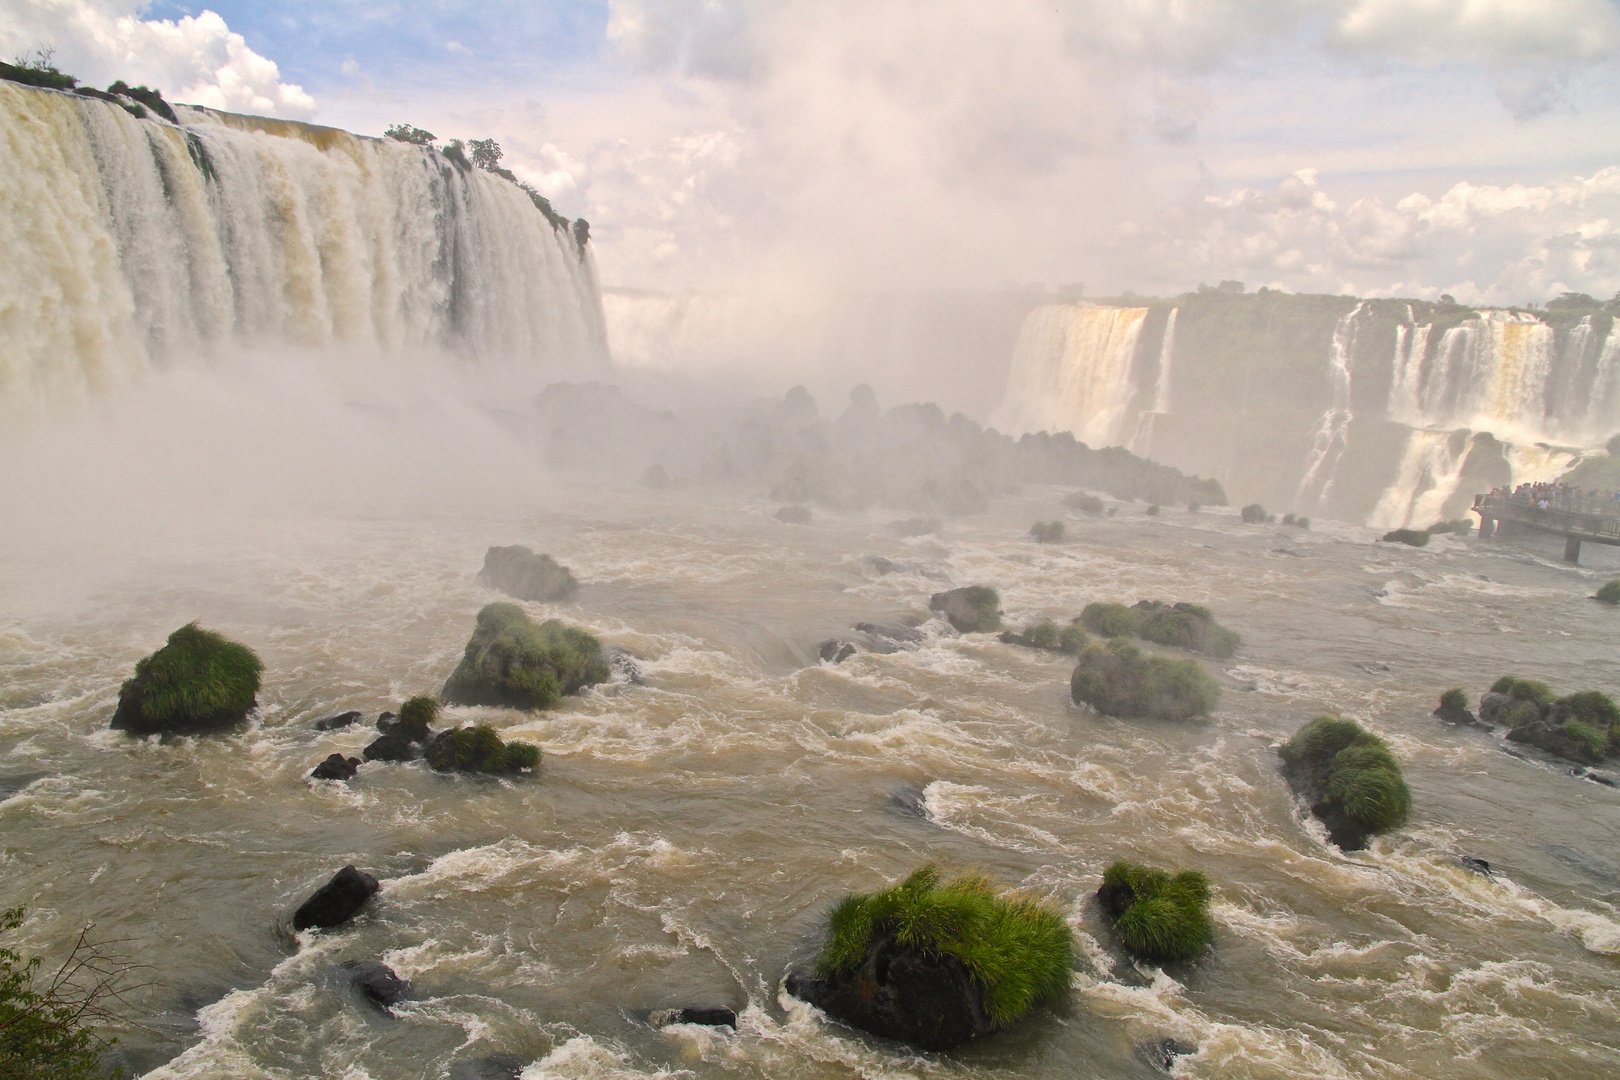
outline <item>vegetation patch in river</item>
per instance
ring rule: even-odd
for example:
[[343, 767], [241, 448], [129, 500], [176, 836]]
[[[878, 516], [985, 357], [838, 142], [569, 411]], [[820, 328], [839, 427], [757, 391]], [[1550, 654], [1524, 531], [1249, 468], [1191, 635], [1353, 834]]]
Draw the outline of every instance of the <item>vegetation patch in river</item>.
[[1104, 714], [1121, 717], [1141, 717], [1182, 722], [1207, 714], [1219, 700], [1220, 686], [1196, 660], [1173, 658], [1146, 653], [1131, 642], [1117, 638], [1107, 642], [1095, 642], [1085, 648], [1071, 677], [1071, 698], [1078, 704], [1089, 705]]
[[191, 623], [172, 632], [165, 646], [138, 662], [133, 677], [123, 682], [111, 727], [139, 734], [209, 730], [241, 722], [255, 705], [264, 664], [251, 648]]
[[1411, 798], [1399, 764], [1382, 740], [1347, 718], [1320, 715], [1303, 727], [1278, 749], [1284, 763], [1284, 773], [1294, 791], [1310, 801], [1312, 813], [1327, 825], [1331, 841], [1346, 851], [1364, 849], [1369, 836], [1403, 826], [1410, 814]]
[[1620, 753], [1620, 709], [1609, 695], [1592, 689], [1559, 697], [1546, 683], [1504, 675], [1480, 699], [1479, 716], [1482, 721], [1507, 725], [1509, 741], [1534, 746], [1552, 755], [1587, 764], [1596, 764]]
[[462, 660], [445, 685], [442, 696], [446, 703], [476, 705], [501, 705], [524, 709], [544, 709], [556, 704], [562, 696], [608, 680], [610, 673], [599, 640], [585, 631], [552, 619], [538, 625], [514, 603], [498, 602], [483, 607]]
[[1004, 631], [999, 637], [1003, 643], [1019, 645], [1024, 647], [1078, 656], [1083, 650], [1089, 639], [1086, 631], [1078, 620], [1062, 626], [1049, 619], [1042, 619], [1031, 624], [1021, 632]]
[[1210, 894], [1207, 878], [1198, 871], [1183, 871], [1173, 876], [1166, 871], [1121, 859], [1108, 868], [1097, 897], [1114, 924], [1123, 947], [1136, 958], [1159, 964], [1193, 960], [1213, 942], [1213, 923], [1208, 913]]
[[512, 774], [536, 768], [541, 760], [541, 749], [529, 743], [503, 741], [491, 725], [481, 724], [468, 727], [458, 727], [439, 732], [426, 746], [425, 757], [429, 766], [438, 771], [479, 772], [497, 774]]

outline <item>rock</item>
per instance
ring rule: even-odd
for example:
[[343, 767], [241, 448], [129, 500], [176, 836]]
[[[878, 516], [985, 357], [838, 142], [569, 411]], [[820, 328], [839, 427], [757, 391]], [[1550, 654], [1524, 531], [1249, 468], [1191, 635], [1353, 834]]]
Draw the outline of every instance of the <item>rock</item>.
[[645, 679], [636, 657], [622, 647], [615, 646], [610, 649], [608, 656], [608, 666], [613, 675], [632, 685], [645, 685]]
[[477, 578], [480, 583], [521, 600], [540, 602], [549, 602], [569, 599], [577, 592], [578, 584], [572, 573], [547, 554], [538, 554], [525, 545], [493, 546], [488, 549], [483, 566]]
[[1137, 616], [1134, 633], [1145, 640], [1158, 644], [1201, 652], [1219, 658], [1230, 658], [1240, 642], [1239, 635], [1219, 625], [1208, 608], [1184, 602], [1167, 605], [1161, 602], [1143, 600], [1132, 607]]
[[930, 610], [941, 613], [959, 633], [991, 632], [1000, 629], [1000, 600], [996, 590], [987, 586], [968, 586], [934, 594], [930, 600]]
[[406, 762], [415, 760], [422, 755], [422, 743], [403, 734], [390, 733], [379, 737], [364, 748], [362, 755], [365, 761]]
[[1581, 761], [1586, 759], [1586, 749], [1566, 731], [1565, 727], [1543, 720], [1537, 720], [1511, 728], [1507, 733], [1506, 740], [1535, 747], [1546, 753], [1570, 760]]
[[1461, 689], [1453, 689], [1442, 693], [1439, 705], [1431, 714], [1442, 721], [1458, 725], [1491, 728], [1490, 724], [1483, 724], [1467, 707], [1467, 697]]
[[817, 651], [821, 661], [837, 664], [855, 654], [858, 650], [854, 644], [838, 639], [828, 639], [820, 643]]
[[356, 774], [361, 763], [360, 759], [351, 757], [346, 758], [341, 754], [333, 753], [314, 768], [310, 775], [311, 779], [346, 781], [352, 779]]
[[800, 505], [793, 505], [780, 508], [775, 515], [776, 520], [785, 523], [799, 525], [807, 525], [811, 523], [812, 515], [808, 507]]
[[1410, 811], [1410, 795], [1399, 765], [1384, 742], [1352, 721], [1340, 717], [1319, 716], [1302, 727], [1290, 740], [1279, 748], [1284, 774], [1294, 792], [1310, 804], [1311, 812], [1327, 826], [1330, 840], [1346, 852], [1364, 849], [1371, 834], [1389, 831], [1405, 823]]
[[921, 643], [924, 637], [921, 631], [912, 627], [862, 622], [855, 625], [855, 629], [867, 635], [872, 643], [872, 651], [882, 654], [888, 654], [896, 652], [903, 648]]
[[516, 604], [501, 602], [488, 605], [478, 613], [476, 626], [462, 659], [441, 691], [446, 703], [474, 705], [499, 705], [528, 710], [546, 708], [587, 686], [608, 681], [611, 674], [599, 641], [587, 632], [552, 619], [538, 625]]
[[1139, 1044], [1135, 1049], [1135, 1056], [1142, 1062], [1157, 1070], [1171, 1074], [1177, 1057], [1197, 1054], [1198, 1048], [1195, 1044], [1167, 1037]]
[[395, 719], [395, 713], [388, 711], [380, 713], [375, 724], [378, 731], [382, 733], [387, 733], [391, 726], [390, 722]]
[[788, 993], [857, 1028], [927, 1050], [948, 1050], [999, 1030], [987, 1012], [984, 988], [959, 959], [948, 953], [926, 955], [898, 943], [891, 935], [875, 936], [860, 967], [849, 974], [822, 979], [800, 972], [789, 973], [785, 987]]
[[214, 730], [242, 722], [254, 707], [264, 665], [250, 648], [192, 623], [173, 631], [162, 648], [138, 662], [134, 676], [123, 683], [110, 727], [139, 735], [158, 733], [193, 733]]
[[496, 1054], [475, 1059], [458, 1061], [451, 1065], [448, 1080], [518, 1080], [526, 1065], [527, 1059], [504, 1054]]
[[382, 734], [362, 751], [366, 761], [411, 761], [421, 756], [422, 750], [431, 736], [431, 723], [438, 717], [439, 703], [429, 696], [416, 696], [403, 703], [398, 718], [391, 713], [383, 713], [375, 725]]
[[1194, 960], [1210, 946], [1215, 931], [1209, 913], [1209, 886], [1204, 874], [1188, 870], [1174, 874], [1123, 859], [1109, 866], [1096, 896], [1109, 916], [1125, 950], [1138, 959], [1159, 964]]
[[880, 576], [895, 572], [900, 569], [898, 564], [887, 558], [879, 556], [864, 556], [862, 562]]
[[369, 874], [358, 870], [352, 865], [346, 865], [327, 883], [310, 896], [293, 914], [293, 928], [297, 930], [335, 927], [351, 919], [381, 887], [378, 880]]
[[1620, 779], [1608, 774], [1602, 773], [1592, 770], [1588, 770], [1585, 774], [1584, 778], [1599, 784], [1610, 787], [1620, 787]]
[[888, 805], [897, 811], [910, 817], [925, 821], [931, 821], [926, 804], [926, 792], [923, 786], [912, 783], [907, 783], [890, 792], [888, 796]]
[[0, 803], [27, 788], [34, 781], [48, 775], [44, 772], [33, 772], [0, 776]]
[[1388, 532], [1381, 537], [1381, 542], [1396, 542], [1416, 547], [1428, 546], [1431, 534], [1426, 530], [1414, 530], [1401, 528]]
[[491, 725], [480, 724], [467, 728], [458, 727], [439, 732], [425, 747], [425, 757], [429, 766], [438, 771], [451, 771], [498, 774], [514, 774], [537, 767], [541, 759], [541, 750], [531, 744], [518, 741], [504, 742]]
[[399, 1002], [409, 997], [412, 988], [409, 981], [401, 979], [392, 969], [377, 960], [346, 961], [341, 965], [347, 980], [360, 994], [373, 1004], [385, 1011]]
[[718, 1006], [698, 1006], [663, 1011], [653, 1014], [651, 1018], [654, 1025], [660, 1027], [672, 1024], [689, 1024], [714, 1027], [725, 1026], [736, 1027], [737, 1015], [732, 1009]]
[[323, 718], [315, 721], [314, 726], [316, 730], [324, 731], [337, 730], [347, 727], [360, 720], [364, 714], [357, 710], [352, 710], [339, 714]]
[[1513, 703], [1513, 699], [1504, 693], [1488, 692], [1480, 698], [1477, 720], [1490, 724], [1496, 724], [1501, 722], [1501, 715], [1503, 710]]
[[1494, 873], [1490, 864], [1485, 860], [1470, 856], [1460, 856], [1459, 861], [1463, 867], [1473, 873], [1488, 877], [1493, 877]]

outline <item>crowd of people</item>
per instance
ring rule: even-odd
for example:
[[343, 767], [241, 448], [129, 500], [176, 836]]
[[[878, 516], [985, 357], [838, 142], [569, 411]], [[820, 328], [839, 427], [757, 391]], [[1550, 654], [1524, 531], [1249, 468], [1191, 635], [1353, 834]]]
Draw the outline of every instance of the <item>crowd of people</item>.
[[1528, 503], [1542, 510], [1560, 510], [1584, 513], [1620, 516], [1620, 492], [1591, 490], [1553, 482], [1523, 483], [1514, 488], [1498, 487], [1491, 492], [1492, 496]]

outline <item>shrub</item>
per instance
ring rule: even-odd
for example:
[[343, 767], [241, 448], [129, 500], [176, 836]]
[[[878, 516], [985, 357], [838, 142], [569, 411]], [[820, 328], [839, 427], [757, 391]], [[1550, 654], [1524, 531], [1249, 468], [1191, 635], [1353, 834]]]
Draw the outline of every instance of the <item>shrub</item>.
[[437, 138], [433, 133], [409, 124], [396, 124], [387, 128], [384, 133], [385, 137], [417, 146], [430, 146]]
[[1498, 713], [1498, 719], [1510, 729], [1516, 729], [1540, 720], [1542, 714], [1539, 706], [1535, 702], [1522, 700], [1512, 702]]
[[1586, 762], [1595, 763], [1602, 760], [1608, 752], [1610, 737], [1609, 731], [1594, 724], [1579, 720], [1570, 720], [1562, 726], [1562, 730], [1574, 743]]
[[1595, 594], [1595, 598], [1601, 602], [1612, 605], [1620, 605], [1620, 579], [1615, 579], [1602, 586]]
[[547, 554], [537, 554], [526, 546], [490, 546], [477, 580], [490, 587], [522, 600], [545, 602], [570, 599], [577, 591], [579, 585], [571, 572]]
[[500, 601], [482, 608], [462, 660], [445, 685], [442, 696], [447, 703], [505, 705], [523, 709], [550, 708], [564, 695], [577, 692], [581, 687], [607, 681], [610, 675], [599, 641], [589, 633], [552, 619], [538, 625], [515, 604]]
[[1126, 717], [1131, 716], [1183, 721], [1208, 713], [1218, 701], [1221, 687], [1196, 660], [1168, 658], [1144, 653], [1132, 643], [1118, 639], [1105, 643], [1093, 643], [1085, 648], [1071, 677], [1071, 697], [1077, 703], [1088, 704], [1105, 714]]
[[1422, 547], [1428, 544], [1430, 537], [1429, 531], [1424, 530], [1402, 529], [1391, 530], [1381, 537], [1382, 542], [1397, 542], [1417, 547]]
[[1240, 517], [1243, 522], [1249, 524], [1257, 524], [1268, 523], [1274, 520], [1274, 516], [1267, 513], [1261, 504], [1255, 503], [1244, 506], [1240, 512]]
[[1080, 492], [1075, 492], [1064, 498], [1062, 502], [1065, 507], [1092, 516], [1099, 516], [1103, 513], [1104, 505], [1100, 497]]
[[1085, 630], [1075, 622], [1060, 628], [1053, 620], [1045, 619], [1029, 625], [1022, 633], [1005, 632], [1000, 635], [1001, 642], [1032, 648], [1064, 653], [1077, 656], [1083, 649], [1088, 639]]
[[1104, 904], [1114, 916], [1122, 946], [1134, 956], [1157, 964], [1193, 960], [1213, 942], [1213, 923], [1209, 915], [1209, 883], [1202, 873], [1186, 870], [1173, 876], [1162, 870], [1123, 860], [1111, 864], [1104, 875], [1104, 894], [1112, 893]]
[[1285, 525], [1309, 530], [1310, 526], [1310, 522], [1308, 517], [1298, 516], [1291, 512], [1284, 515], [1281, 523]]
[[1313, 799], [1312, 812], [1329, 824], [1337, 844], [1362, 847], [1366, 834], [1384, 832], [1404, 824], [1410, 812], [1410, 794], [1399, 765], [1382, 740], [1348, 719], [1321, 715], [1302, 727], [1280, 750], [1291, 784]]
[[402, 703], [396, 716], [396, 725], [404, 729], [425, 731], [437, 721], [441, 709], [440, 702], [432, 696], [420, 695], [411, 698]]
[[179, 123], [178, 116], [159, 91], [142, 85], [131, 87], [120, 79], [109, 86], [107, 92], [112, 95], [133, 100], [171, 123]]
[[1585, 691], [1568, 695], [1557, 702], [1568, 708], [1572, 719], [1588, 723], [1604, 729], [1620, 724], [1620, 708], [1610, 696], [1598, 691]]
[[1146, 508], [1145, 513], [1148, 516], [1159, 516], [1161, 512], [1161, 508], [1159, 504], [1153, 503]]
[[112, 726], [139, 734], [156, 732], [194, 730], [236, 722], [254, 707], [263, 669], [262, 661], [250, 648], [192, 623], [173, 631], [165, 646], [138, 662], [134, 676], [122, 684]]
[[1065, 529], [1062, 521], [1041, 522], [1037, 521], [1031, 528], [1029, 536], [1038, 543], [1056, 543], [1063, 541]]
[[73, 89], [77, 84], [77, 78], [58, 71], [50, 62], [48, 55], [41, 55], [37, 61], [17, 64], [0, 63], [0, 79], [37, 87], [64, 90]]
[[884, 935], [921, 952], [951, 954], [984, 986], [986, 1005], [992, 1020], [1006, 1027], [1041, 1001], [1063, 997], [1069, 989], [1073, 963], [1071, 931], [1058, 911], [1047, 904], [1020, 893], [998, 891], [986, 877], [974, 875], [943, 882], [938, 867], [926, 864], [898, 884], [872, 893], [847, 895], [835, 905], [830, 915], [828, 938], [815, 964], [822, 977], [852, 972], [860, 966], [874, 940]]
[[1080, 619], [1085, 628], [1103, 637], [1123, 637], [1136, 633], [1139, 617], [1135, 610], [1123, 604], [1108, 602], [1093, 602], [1084, 607]]
[[[0, 946], [0, 1077], [15, 1080], [86, 1080], [104, 1075], [99, 1065], [100, 1053], [112, 1043], [98, 1039], [89, 1024], [114, 1019], [104, 1004], [119, 997], [126, 968], [89, 941], [87, 933], [81, 933], [66, 961], [46, 980], [37, 979], [41, 961], [37, 956], [26, 960], [16, 951]], [[0, 934], [15, 930], [23, 923], [24, 909], [19, 907], [0, 912]]]
[[1529, 701], [1541, 705], [1549, 704], [1556, 700], [1556, 696], [1549, 686], [1542, 682], [1509, 676], [1503, 676], [1492, 685], [1491, 692], [1504, 694], [1517, 701]]
[[1089, 640], [1086, 631], [1077, 619], [1061, 629], [1059, 637], [1059, 650], [1067, 654], [1077, 656], [1083, 651]]
[[1238, 634], [1217, 624], [1208, 608], [1183, 602], [1167, 605], [1157, 602], [1145, 602], [1133, 610], [1139, 611], [1135, 633], [1145, 640], [1158, 644], [1198, 651], [1224, 659], [1233, 655], [1240, 641]]
[[1442, 693], [1439, 704], [1440, 710], [1450, 712], [1469, 711], [1469, 699], [1465, 691], [1460, 688], [1452, 688]]
[[515, 773], [536, 767], [541, 759], [540, 748], [524, 742], [504, 742], [491, 725], [479, 724], [468, 728], [459, 727], [440, 732], [427, 746], [425, 756], [429, 766], [438, 771], [453, 771], [496, 773]]

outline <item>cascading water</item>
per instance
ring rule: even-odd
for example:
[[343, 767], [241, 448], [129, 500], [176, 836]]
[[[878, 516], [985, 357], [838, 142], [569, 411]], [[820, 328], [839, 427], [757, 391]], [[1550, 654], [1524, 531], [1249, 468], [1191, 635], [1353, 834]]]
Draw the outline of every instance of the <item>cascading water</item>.
[[144, 371], [197, 357], [214, 358], [242, 346], [282, 345], [384, 357], [422, 350], [527, 364], [596, 366], [606, 360], [600, 299], [591, 258], [562, 224], [554, 225], [518, 187], [485, 172], [458, 168], [434, 150], [324, 128], [180, 107], [181, 124], [136, 119], [116, 104], [0, 82], [0, 142], [9, 164], [0, 174], [0, 234], [10, 267], [0, 275], [0, 399], [39, 400], [136, 378]]
[[1179, 308], [1173, 308], [1168, 315], [1160, 348], [1154, 398], [1151, 409], [1142, 413], [1138, 418], [1137, 431], [1130, 447], [1131, 451], [1141, 456], [1151, 458], [1154, 429], [1158, 420], [1168, 414], [1171, 406], [1170, 383], [1175, 340], [1175, 331]]
[[1038, 308], [1026, 317], [1013, 356], [1006, 393], [991, 421], [993, 427], [1014, 434], [1036, 431], [1069, 431], [1082, 441], [1101, 447], [1119, 444], [1132, 395], [1131, 370], [1147, 308], [1124, 308], [1089, 305], [1051, 305]]
[[1346, 450], [1349, 428], [1354, 416], [1352, 409], [1350, 359], [1354, 348], [1356, 320], [1367, 305], [1363, 302], [1339, 320], [1335, 328], [1329, 355], [1329, 376], [1331, 388], [1331, 403], [1318, 421], [1304, 471], [1296, 493], [1296, 500], [1302, 504], [1311, 499], [1319, 506], [1331, 491], [1339, 464]]

